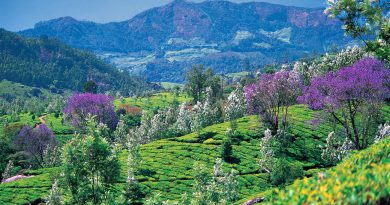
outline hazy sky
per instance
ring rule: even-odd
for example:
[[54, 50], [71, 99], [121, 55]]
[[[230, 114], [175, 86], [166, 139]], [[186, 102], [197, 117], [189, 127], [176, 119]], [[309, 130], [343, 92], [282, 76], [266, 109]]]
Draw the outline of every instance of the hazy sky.
[[[64, 16], [71, 16], [79, 20], [88, 20], [101, 23], [126, 20], [141, 12], [150, 8], [160, 6], [171, 2], [171, 0], [0, 0], [0, 27], [12, 31], [17, 31], [33, 27], [36, 22], [47, 20]], [[288, 5], [308, 7], [323, 7], [325, 0], [229, 0], [237, 3], [242, 2], [261, 1]], [[200, 2], [204, 0], [191, 0], [195, 2]]]

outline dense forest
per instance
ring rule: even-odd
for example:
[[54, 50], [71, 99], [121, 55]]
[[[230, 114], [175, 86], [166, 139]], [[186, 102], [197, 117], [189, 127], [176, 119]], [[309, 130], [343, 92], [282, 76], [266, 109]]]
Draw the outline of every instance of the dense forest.
[[49, 89], [56, 92], [67, 90], [82, 91], [84, 84], [88, 81], [93, 81], [98, 84], [102, 92], [113, 90], [132, 95], [151, 88], [153, 86], [145, 82], [145, 80], [139, 77], [131, 77], [125, 73], [122, 73], [98, 59], [94, 54], [69, 47], [55, 39], [48, 38], [44, 36], [38, 39], [28, 39], [0, 28], [0, 79], [5, 79], [11, 81], [18, 82], [30, 86]]

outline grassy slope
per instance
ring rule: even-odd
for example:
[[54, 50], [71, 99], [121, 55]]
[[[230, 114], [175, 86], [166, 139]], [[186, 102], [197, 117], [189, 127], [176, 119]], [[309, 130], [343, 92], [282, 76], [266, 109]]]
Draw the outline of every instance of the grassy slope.
[[[215, 158], [220, 156], [220, 144], [229, 123], [223, 123], [208, 127], [202, 130], [201, 137], [194, 133], [181, 137], [161, 140], [142, 146], [141, 152], [143, 159], [138, 178], [146, 193], [160, 191], [165, 199], [177, 199], [183, 193], [191, 189], [193, 172], [192, 167], [196, 159], [204, 162], [211, 172]], [[259, 174], [257, 165], [260, 139], [264, 130], [263, 126], [259, 125], [257, 117], [251, 116], [240, 119], [238, 123], [239, 143], [233, 146], [235, 155], [241, 162], [237, 164], [224, 164], [226, 169], [233, 168], [239, 171], [238, 178], [240, 185], [240, 200], [272, 188], [265, 180], [264, 174]], [[313, 117], [314, 112], [300, 105], [290, 108], [292, 131], [294, 135], [294, 141], [288, 149], [287, 159], [291, 161], [300, 161], [303, 165], [307, 175], [313, 173], [320, 163], [319, 145], [322, 144], [327, 135], [331, 131], [331, 127], [325, 124], [314, 126], [307, 122]], [[40, 197], [46, 197], [50, 188], [53, 178], [60, 172], [58, 168], [33, 171], [29, 172], [37, 176], [10, 183], [0, 185], [0, 204], [18, 204], [34, 200]], [[126, 176], [126, 162], [127, 154], [124, 152], [119, 156], [122, 164], [121, 179], [116, 186], [119, 192], [124, 184]], [[384, 114], [386, 119], [390, 119], [390, 107], [385, 107]]]
[[[265, 204], [377, 204], [381, 199], [384, 205], [385, 199], [390, 200], [390, 137], [362, 151], [353, 153], [350, 157], [346, 158], [343, 162], [323, 173], [319, 173], [313, 177], [297, 180], [291, 185], [282, 190], [270, 190], [256, 195], [256, 197], [267, 197], [272, 199]], [[238, 204], [243, 203], [247, 200], [255, 197], [253, 196], [239, 202]]]

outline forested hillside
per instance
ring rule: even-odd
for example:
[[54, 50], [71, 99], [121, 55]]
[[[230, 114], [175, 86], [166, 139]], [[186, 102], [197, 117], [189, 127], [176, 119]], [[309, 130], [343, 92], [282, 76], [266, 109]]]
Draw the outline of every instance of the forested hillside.
[[94, 54], [72, 48], [61, 43], [57, 40], [49, 38], [43, 36], [38, 39], [28, 39], [0, 28], [0, 79], [4, 79], [24, 84], [30, 86], [45, 88], [55, 91], [62, 91], [66, 89], [77, 91], [81, 91], [85, 83], [89, 80], [96, 82], [102, 91], [114, 90], [128, 94], [129, 92], [136, 93], [152, 87], [142, 79], [138, 77], [131, 77], [127, 74], [120, 72], [96, 58]]

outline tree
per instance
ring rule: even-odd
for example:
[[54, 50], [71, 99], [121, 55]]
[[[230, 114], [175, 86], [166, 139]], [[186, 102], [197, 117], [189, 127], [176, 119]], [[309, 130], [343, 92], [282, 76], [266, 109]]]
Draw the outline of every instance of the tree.
[[191, 132], [191, 115], [186, 104], [187, 103], [182, 103], [179, 107], [179, 111], [176, 124], [176, 128], [179, 133], [183, 135]]
[[373, 134], [377, 130], [372, 130], [378, 123], [379, 115], [384, 99], [389, 97], [390, 92], [389, 87], [390, 72], [384, 63], [373, 58], [367, 57], [357, 62], [352, 66], [343, 68], [334, 73], [330, 72], [323, 76], [313, 79], [310, 86], [305, 87], [303, 95], [299, 97], [299, 101], [308, 104], [310, 108], [320, 110], [326, 110], [338, 124], [342, 126], [347, 137], [353, 142], [356, 149], [363, 149], [373, 142]]
[[246, 112], [245, 96], [244, 95], [241, 85], [237, 84], [236, 89], [229, 96], [226, 103], [225, 110], [225, 119], [230, 122], [230, 128], [234, 131], [235, 131], [237, 124], [236, 120], [239, 118], [243, 117]]
[[269, 182], [272, 170], [272, 166], [275, 160], [274, 156], [275, 157], [272, 145], [274, 138], [272, 135], [271, 130], [268, 129], [264, 131], [264, 136], [261, 141], [260, 150], [260, 154], [261, 160], [260, 158], [259, 165], [261, 170], [267, 172], [269, 175]]
[[193, 98], [193, 102], [195, 103], [199, 101], [203, 101], [205, 94], [206, 88], [209, 87], [212, 89], [213, 96], [213, 104], [217, 98], [218, 99], [222, 98], [222, 81], [219, 77], [215, 75], [212, 69], [210, 68], [206, 70], [205, 69], [203, 65], [196, 65], [187, 71], [186, 78], [187, 79], [186, 83], [185, 88], [190, 96]]
[[119, 120], [115, 112], [115, 108], [113, 103], [114, 99], [108, 96], [100, 94], [85, 93], [83, 94], [75, 94], [68, 100], [68, 104], [64, 111], [67, 119], [71, 121], [74, 126], [82, 130], [85, 128], [88, 116], [90, 115], [95, 116], [97, 123], [102, 123], [107, 125], [111, 130], [115, 130]]
[[127, 132], [128, 134], [128, 129], [126, 125], [123, 120], [119, 120], [117, 127], [113, 133], [114, 139], [112, 140], [118, 144], [120, 144], [125, 145], [127, 140], [126, 138]]
[[143, 194], [140, 186], [136, 178], [135, 179], [135, 174], [142, 159], [140, 153], [140, 140], [138, 135], [133, 132], [130, 132], [127, 136], [127, 140], [128, 140], [127, 144], [128, 152], [129, 152], [128, 157], [127, 164], [128, 162], [128, 169], [127, 174], [128, 174], [126, 182], [127, 182], [123, 195], [124, 200], [123, 204], [132, 204], [138, 202], [139, 202], [140, 199], [144, 197], [144, 194]]
[[328, 0], [328, 8], [324, 11], [333, 18], [339, 18], [344, 24], [344, 28], [347, 34], [351, 35], [354, 38], [358, 38], [364, 42], [369, 50], [377, 54], [380, 58], [390, 60], [390, 23], [389, 19], [390, 5], [387, 0]]
[[200, 136], [201, 129], [205, 127], [205, 118], [203, 110], [203, 106], [204, 107], [202, 103], [198, 101], [196, 105], [193, 106], [192, 113], [191, 130], [193, 131], [195, 131], [199, 134], [197, 135]]
[[56, 179], [53, 184], [51, 189], [47, 200], [46, 205], [62, 205], [63, 203], [63, 198], [61, 197], [61, 193], [59, 188], [58, 185], [58, 180]]
[[194, 102], [200, 101], [202, 98], [202, 94], [203, 90], [205, 87], [206, 77], [204, 73], [204, 67], [201, 65], [197, 65], [199, 66], [194, 66], [189, 70], [188, 70], [186, 75], [187, 79], [186, 86], [185, 86], [188, 93], [193, 99]]
[[303, 86], [301, 78], [297, 72], [281, 71], [274, 74], [263, 74], [260, 78], [257, 84], [249, 85], [245, 87], [245, 92], [246, 100], [249, 112], [259, 114], [263, 122], [270, 127], [273, 134], [275, 134], [279, 128], [280, 117], [282, 122], [282, 129], [285, 130], [287, 126], [288, 108], [296, 102], [296, 98], [301, 94], [302, 86]]
[[301, 164], [299, 163], [292, 163], [288, 162], [286, 158], [277, 158], [272, 165], [272, 169], [271, 176], [270, 178], [273, 185], [278, 186], [293, 181], [297, 178], [302, 177], [304, 174], [303, 168]]
[[12, 177], [12, 172], [14, 168], [14, 165], [12, 160], [10, 160], [7, 164], [5, 169], [1, 176], [2, 179], [6, 179]]
[[30, 158], [31, 156], [31, 162], [34, 167], [38, 166], [42, 168], [45, 167], [44, 163], [45, 157], [45, 153], [48, 148], [55, 147], [57, 143], [56, 138], [54, 134], [46, 125], [42, 124], [37, 127], [38, 128], [33, 128], [29, 126], [24, 126], [20, 131], [18, 135], [14, 138], [13, 143], [13, 147], [18, 151], [27, 153]]
[[321, 157], [324, 161], [332, 165], [336, 164], [340, 161], [348, 154], [350, 150], [352, 150], [354, 146], [352, 142], [348, 138], [344, 138], [339, 136], [335, 136], [335, 135], [334, 131], [328, 134], [328, 135], [325, 146], [320, 146], [321, 150], [322, 150]]
[[[222, 159], [216, 159], [212, 177], [211, 178], [206, 168], [202, 163], [196, 162], [194, 165], [195, 176], [194, 177], [194, 186], [192, 196], [194, 197], [190, 200], [190, 204], [206, 205], [213, 204], [229, 204], [235, 201], [237, 197], [237, 188], [238, 184], [235, 178], [234, 170], [231, 170], [231, 172], [225, 173], [222, 169]], [[182, 201], [181, 205], [182, 204], [189, 204]], [[187, 197], [183, 197], [184, 199]]]
[[90, 80], [88, 81], [84, 84], [84, 92], [87, 93], [91, 93], [95, 94], [97, 93], [97, 89], [98, 89], [97, 85], [94, 81]]
[[213, 91], [211, 87], [207, 87], [204, 101], [203, 106], [201, 109], [204, 124], [203, 127], [209, 126], [219, 122], [219, 118], [218, 113], [217, 104], [213, 99]]
[[114, 183], [118, 180], [120, 167], [119, 166], [118, 158], [116, 153], [107, 141], [105, 136], [107, 128], [104, 124], [97, 125], [94, 119], [88, 119], [86, 122], [87, 127], [86, 132], [84, 135], [77, 134], [64, 146], [63, 159], [65, 180], [66, 184], [70, 191], [72, 198], [72, 203], [81, 204], [88, 204], [86, 203], [98, 204], [103, 203], [109, 193], [114, 187]]
[[233, 130], [232, 129], [228, 129], [227, 132], [227, 138], [224, 139], [222, 145], [221, 154], [221, 158], [226, 162], [232, 162], [233, 158], [233, 154], [232, 139], [231, 140], [233, 134], [235, 134]]
[[380, 140], [385, 139], [385, 138], [390, 136], [390, 125], [387, 123], [386, 123], [382, 125], [379, 125], [378, 129], [379, 131], [378, 130], [378, 135], [376, 135], [375, 139], [375, 143], [378, 143]]

